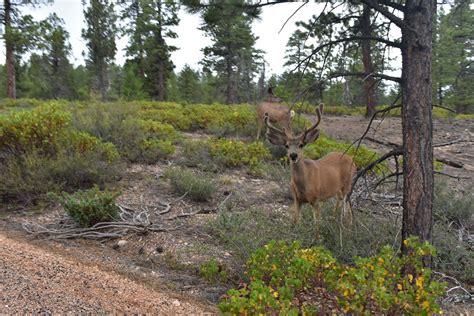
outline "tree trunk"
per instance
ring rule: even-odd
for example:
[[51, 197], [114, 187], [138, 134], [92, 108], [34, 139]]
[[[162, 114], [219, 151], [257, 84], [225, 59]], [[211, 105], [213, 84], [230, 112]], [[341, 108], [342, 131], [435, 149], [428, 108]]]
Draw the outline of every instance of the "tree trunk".
[[[403, 168], [404, 177], [402, 241], [411, 236], [417, 236], [423, 241], [431, 241], [432, 235], [433, 180], [432, 112], [431, 65], [432, 41], [432, 27], [434, 4], [432, 0], [407, 0], [404, 20], [407, 25], [402, 31], [402, 100], [403, 104], [402, 117], [404, 161]], [[425, 258], [424, 262], [425, 266], [431, 266], [431, 258]], [[407, 253], [407, 249], [402, 242], [402, 252]]]
[[[362, 40], [361, 51], [362, 49], [362, 59], [364, 67], [364, 73], [367, 74], [363, 84], [364, 88], [364, 96], [366, 105], [366, 109], [365, 118], [371, 118], [375, 111], [376, 102], [375, 89], [375, 78], [369, 74], [374, 73], [374, 67], [372, 62], [371, 49], [371, 45], [370, 40]], [[364, 4], [363, 9], [363, 13], [361, 19], [361, 32], [363, 37], [369, 37], [372, 35], [372, 31], [370, 21], [370, 7]]]
[[98, 76], [99, 76], [98, 80], [99, 90], [101, 97], [101, 101], [105, 102], [106, 100], [107, 102], [107, 92], [109, 83], [108, 80], [108, 69], [105, 63], [102, 63], [100, 66]]
[[163, 60], [160, 57], [160, 61], [158, 63], [158, 100], [160, 101], [164, 101], [165, 99], [165, 77], [164, 73], [165, 71], [164, 66], [165, 68]]
[[14, 99], [16, 98], [16, 81], [15, 76], [14, 55], [14, 51], [12, 35], [12, 25], [11, 16], [12, 6], [10, 0], [4, 0], [4, 15], [5, 35], [6, 61], [7, 88], [7, 97]]

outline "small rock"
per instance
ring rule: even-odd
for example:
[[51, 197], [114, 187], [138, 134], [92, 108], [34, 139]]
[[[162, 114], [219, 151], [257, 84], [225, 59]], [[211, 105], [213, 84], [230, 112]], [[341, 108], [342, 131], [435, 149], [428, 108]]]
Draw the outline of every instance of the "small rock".
[[179, 307], [181, 304], [179, 300], [174, 300], [172, 303], [173, 306]]
[[229, 257], [232, 255], [228, 252], [225, 252], [224, 255], [225, 257]]
[[127, 243], [127, 241], [125, 240], [119, 240], [117, 243], [118, 246], [121, 247], [125, 246]]

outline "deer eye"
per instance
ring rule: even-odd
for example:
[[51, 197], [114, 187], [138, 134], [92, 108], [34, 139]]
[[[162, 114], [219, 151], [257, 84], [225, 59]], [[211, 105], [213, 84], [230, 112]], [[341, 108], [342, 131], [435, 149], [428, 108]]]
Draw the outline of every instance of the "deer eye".
[[288, 150], [289, 146], [288, 144], [287, 144], [285, 144], [285, 148], [287, 148]]
[[299, 148], [303, 148], [304, 146], [305, 145], [301, 144], [300, 143]]

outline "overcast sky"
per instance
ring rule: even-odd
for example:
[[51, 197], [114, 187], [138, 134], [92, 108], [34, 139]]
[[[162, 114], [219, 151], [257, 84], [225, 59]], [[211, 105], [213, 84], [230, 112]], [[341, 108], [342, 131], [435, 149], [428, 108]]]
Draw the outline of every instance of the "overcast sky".
[[[284, 57], [287, 42], [292, 32], [296, 29], [295, 22], [301, 20], [308, 21], [312, 15], [317, 14], [322, 10], [321, 4], [309, 3], [299, 10], [280, 33], [278, 33], [285, 21], [300, 7], [302, 3], [285, 3], [272, 6], [267, 6], [263, 8], [262, 20], [253, 22], [253, 32], [259, 38], [256, 47], [265, 51], [265, 59], [269, 63], [268, 72], [279, 74], [283, 71]], [[76, 65], [85, 63], [81, 52], [86, 51], [85, 42], [81, 36], [81, 30], [84, 26], [83, 9], [80, 0], [56, 0], [54, 4], [35, 8], [21, 7], [22, 14], [31, 14], [37, 21], [46, 18], [50, 13], [54, 12], [65, 21], [66, 28], [70, 35], [70, 40], [72, 47], [72, 62]], [[183, 10], [179, 11], [180, 23], [174, 30], [178, 35], [177, 39], [169, 42], [180, 49], [171, 55], [178, 72], [186, 63], [198, 70], [198, 63], [203, 57], [201, 49], [211, 43], [198, 28], [202, 22], [199, 15], [189, 15]], [[118, 51], [116, 57], [116, 63], [123, 64], [125, 57], [124, 49], [128, 43], [126, 38], [117, 39]], [[5, 50], [2, 43], [0, 53], [3, 57], [1, 63], [4, 63]]]

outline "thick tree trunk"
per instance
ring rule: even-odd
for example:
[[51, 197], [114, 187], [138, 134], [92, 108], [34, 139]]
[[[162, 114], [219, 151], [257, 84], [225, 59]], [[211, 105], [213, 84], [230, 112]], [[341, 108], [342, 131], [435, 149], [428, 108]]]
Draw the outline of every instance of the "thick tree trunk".
[[[423, 241], [431, 241], [432, 235], [433, 180], [432, 112], [431, 65], [433, 7], [435, 3], [431, 0], [407, 0], [404, 20], [407, 25], [402, 31], [402, 57], [403, 61], [402, 70], [402, 98], [403, 104], [402, 117], [404, 161], [403, 168], [404, 176], [402, 241], [411, 236], [417, 236]], [[426, 258], [425, 265], [430, 267], [432, 258]], [[402, 242], [402, 250], [405, 254], [407, 250]]]
[[[364, 79], [364, 96], [366, 105], [366, 109], [365, 118], [371, 118], [375, 111], [376, 102], [375, 87], [375, 78], [369, 74], [374, 73], [374, 67], [372, 62], [371, 49], [371, 45], [370, 40], [362, 40], [362, 46], [361, 44], [362, 54], [362, 59], [366, 76]], [[364, 4], [363, 9], [363, 13], [361, 19], [361, 32], [363, 37], [369, 37], [372, 35], [372, 31], [370, 21], [370, 7]]]
[[5, 35], [6, 61], [7, 89], [7, 95], [9, 98], [16, 99], [16, 81], [15, 76], [14, 55], [14, 51], [12, 35], [12, 27], [11, 14], [12, 8], [10, 0], [4, 0], [4, 15]]

